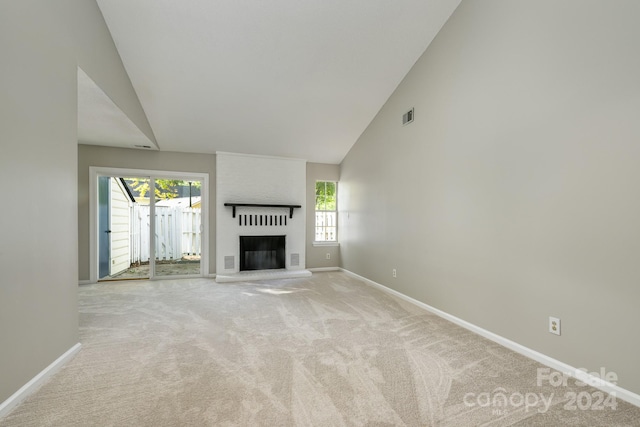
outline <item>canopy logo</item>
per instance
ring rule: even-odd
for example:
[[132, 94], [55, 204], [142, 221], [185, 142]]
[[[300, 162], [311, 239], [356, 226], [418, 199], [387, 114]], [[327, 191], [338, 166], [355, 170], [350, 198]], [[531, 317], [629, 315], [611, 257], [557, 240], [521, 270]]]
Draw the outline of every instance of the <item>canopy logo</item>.
[[[525, 412], [536, 410], [540, 413], [546, 413], [554, 402], [563, 405], [564, 410], [603, 410], [608, 409], [613, 410], [617, 409], [616, 393], [606, 393], [602, 391], [593, 389], [580, 391], [568, 390], [563, 394], [559, 393], [525, 392], [527, 393], [516, 392], [508, 393], [504, 387], [498, 387], [490, 392], [475, 393], [471, 392], [465, 394], [463, 400], [465, 406], [472, 407], [491, 408], [493, 416], [506, 416], [510, 410], [524, 408]], [[573, 373], [567, 372], [552, 371], [550, 367], [537, 368], [537, 377], [536, 386], [541, 387], [549, 385], [553, 387], [583, 387], [587, 386], [596, 387], [615, 385], [618, 380], [616, 372], [607, 372], [605, 368], [601, 368], [598, 372], [590, 372], [585, 368], [576, 369]]]

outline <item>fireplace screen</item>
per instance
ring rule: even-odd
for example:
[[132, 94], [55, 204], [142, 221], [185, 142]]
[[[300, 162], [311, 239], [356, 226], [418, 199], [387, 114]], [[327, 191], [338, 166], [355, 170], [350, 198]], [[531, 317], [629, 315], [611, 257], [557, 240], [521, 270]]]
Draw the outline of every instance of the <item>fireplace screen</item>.
[[281, 269], [285, 268], [285, 236], [240, 236], [240, 271], [252, 270]]

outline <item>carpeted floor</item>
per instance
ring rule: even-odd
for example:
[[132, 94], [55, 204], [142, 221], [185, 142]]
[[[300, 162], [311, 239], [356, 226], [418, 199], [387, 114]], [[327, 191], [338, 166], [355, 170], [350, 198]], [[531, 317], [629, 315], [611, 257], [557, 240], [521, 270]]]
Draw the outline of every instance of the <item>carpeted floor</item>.
[[[418, 308], [375, 289], [343, 273], [315, 273], [312, 278], [246, 283], [219, 284], [207, 279], [104, 283], [79, 287], [81, 351], [59, 373], [0, 422], [2, 426], [452, 426], [633, 426], [640, 426], [640, 409], [624, 402], [601, 399], [595, 389], [577, 386], [570, 379], [567, 386], [554, 387], [545, 380], [537, 384], [538, 369], [543, 366]], [[571, 403], [572, 393], [580, 399]]]

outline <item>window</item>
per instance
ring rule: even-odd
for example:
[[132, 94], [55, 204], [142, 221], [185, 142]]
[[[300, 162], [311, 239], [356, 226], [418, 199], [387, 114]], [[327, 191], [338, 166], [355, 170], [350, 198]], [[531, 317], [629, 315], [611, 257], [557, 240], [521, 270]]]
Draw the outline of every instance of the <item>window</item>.
[[315, 204], [315, 242], [337, 242], [337, 183], [329, 181], [316, 181]]

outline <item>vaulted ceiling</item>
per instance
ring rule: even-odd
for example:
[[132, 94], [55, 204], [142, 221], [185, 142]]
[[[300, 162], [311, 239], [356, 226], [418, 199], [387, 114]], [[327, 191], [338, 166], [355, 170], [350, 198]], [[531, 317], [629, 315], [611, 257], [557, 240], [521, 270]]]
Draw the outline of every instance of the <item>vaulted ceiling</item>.
[[[147, 116], [161, 150], [208, 153], [221, 151], [300, 158], [323, 163], [339, 163], [361, 134], [458, 5], [461, 0], [188, 0], [97, 0], [129, 76]], [[98, 138], [109, 146], [111, 138], [101, 130]], [[133, 132], [131, 146], [140, 144], [139, 133]], [[83, 108], [91, 108], [91, 99], [101, 97], [94, 94]], [[123, 136], [121, 132], [116, 139], [122, 145]]]

